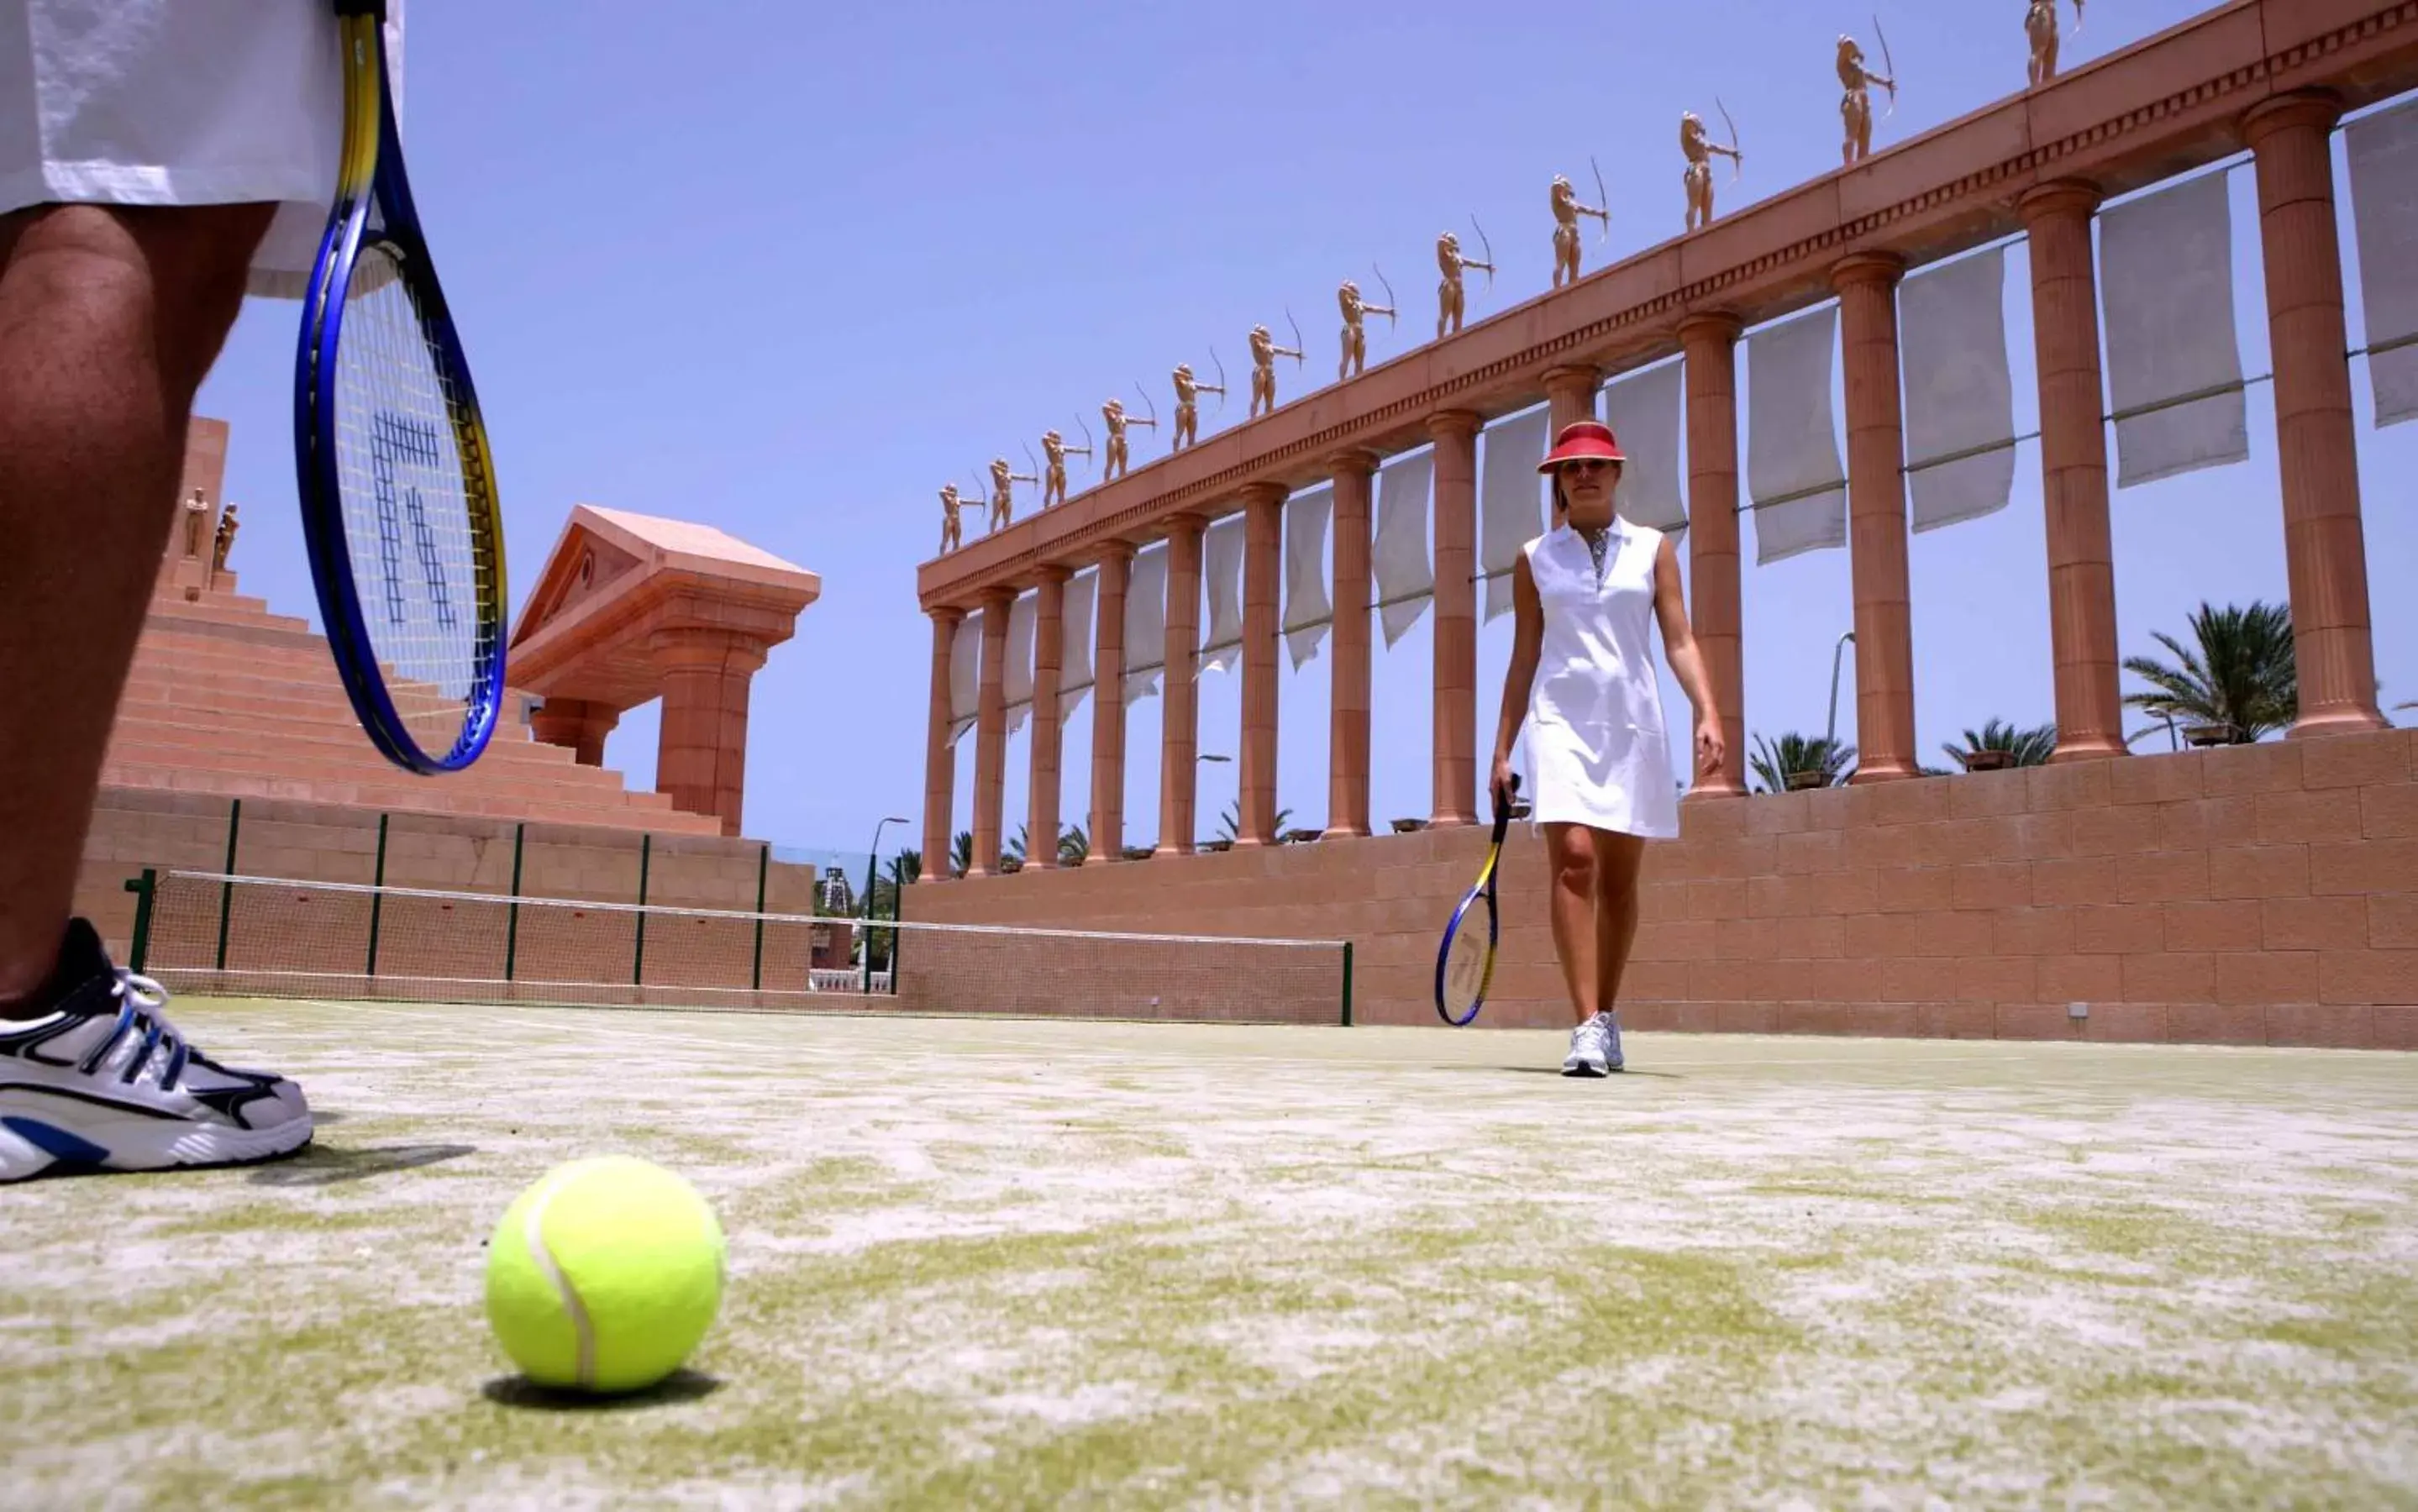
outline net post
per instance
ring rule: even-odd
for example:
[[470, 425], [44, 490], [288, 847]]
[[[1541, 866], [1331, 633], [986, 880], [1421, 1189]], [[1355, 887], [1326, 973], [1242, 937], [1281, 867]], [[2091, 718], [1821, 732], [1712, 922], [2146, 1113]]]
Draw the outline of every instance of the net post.
[[517, 928], [523, 880], [525, 822], [516, 822], [511, 887], [512, 901], [508, 907], [508, 930], [504, 975], [507, 982], [514, 981], [516, 967]]
[[222, 873], [229, 879], [222, 882], [215, 965], [215, 970], [222, 972], [225, 970], [228, 951], [233, 889], [232, 878], [236, 871], [241, 807], [241, 798], [231, 799], [228, 825], [226, 851]]
[[639, 911], [636, 918], [632, 983], [634, 986], [643, 985], [643, 966], [647, 915], [644, 911], [648, 899], [650, 864], [651, 832], [642, 834], [642, 843], [637, 901]]
[[369, 928], [365, 974], [372, 977], [376, 975], [382, 917], [382, 908], [390, 815], [381, 812], [379, 817]]
[[[904, 936], [903, 930], [894, 927], [891, 936], [889, 969], [890, 996], [896, 997], [900, 988], [901, 971], [900, 965]], [[903, 866], [894, 864], [893, 909], [891, 919], [895, 925], [903, 920], [903, 900], [906, 891], [903, 875]]]
[[157, 878], [157, 868], [145, 867], [138, 878], [126, 879], [125, 891], [137, 894], [137, 905], [130, 953], [129, 970], [141, 973], [145, 966]]
[[870, 995], [872, 988], [872, 955], [874, 935], [872, 930], [874, 888], [876, 878], [877, 855], [869, 850], [867, 875], [863, 911], [865, 924], [859, 943], [863, 958], [861, 995]]
[[755, 911], [753, 963], [751, 972], [751, 991], [760, 991], [764, 934], [764, 915], [767, 897], [770, 844], [766, 841], [759, 849], [759, 863]]
[[1342, 960], [1341, 1027], [1353, 1027], [1353, 1003], [1352, 999], [1354, 958], [1354, 946], [1352, 941], [1346, 939], [1342, 947]]

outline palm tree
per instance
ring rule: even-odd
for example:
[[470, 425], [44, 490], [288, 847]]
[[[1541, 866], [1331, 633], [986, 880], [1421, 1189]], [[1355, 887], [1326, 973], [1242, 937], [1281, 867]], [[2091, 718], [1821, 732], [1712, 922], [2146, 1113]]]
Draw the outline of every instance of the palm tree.
[[1788, 790], [1794, 786], [1789, 779], [1798, 774], [1818, 779], [1803, 786], [1829, 787], [1838, 785], [1853, 770], [1855, 748], [1826, 738], [1785, 732], [1774, 742], [1760, 735], [1756, 736], [1756, 753], [1751, 759], [1752, 770], [1764, 785], [1760, 791], [1776, 793]]
[[[2056, 748], [2058, 730], [2054, 724], [2021, 729], [1994, 717], [1979, 731], [1964, 730], [1965, 745], [1943, 744], [1942, 750], [1967, 770], [2010, 766], [2022, 767], [2045, 765]], [[2000, 753], [2004, 755], [1987, 756], [1983, 753]]]
[[1088, 859], [1088, 838], [1082, 826], [1067, 826], [1060, 837], [1058, 851], [1061, 866], [1079, 865]]
[[1003, 873], [1021, 871], [1027, 858], [1027, 844], [1030, 827], [1028, 822], [1020, 825], [1015, 835], [1003, 848], [999, 870]]
[[958, 831], [953, 838], [952, 850], [952, 870], [954, 876], [961, 878], [972, 868], [973, 839], [972, 831]]
[[922, 861], [920, 849], [905, 848], [898, 852], [892, 863], [891, 877], [895, 885], [904, 887], [920, 880]]
[[2246, 608], [2231, 605], [2219, 609], [2204, 602], [2189, 619], [2196, 645], [2189, 649], [2162, 631], [2153, 637], [2177, 658], [2174, 665], [2148, 657], [2126, 658], [2123, 668], [2151, 685], [2150, 691], [2126, 695], [2125, 705], [2183, 717], [2193, 725], [2219, 733], [2222, 743], [2252, 743], [2269, 732], [2288, 727], [2297, 719], [2297, 671], [2289, 607], [2257, 602]]
[[[1239, 801], [1229, 804], [1221, 814], [1217, 838], [1231, 843], [1239, 838]], [[1271, 833], [1282, 835], [1291, 813], [1290, 808], [1280, 808], [1275, 814]]]

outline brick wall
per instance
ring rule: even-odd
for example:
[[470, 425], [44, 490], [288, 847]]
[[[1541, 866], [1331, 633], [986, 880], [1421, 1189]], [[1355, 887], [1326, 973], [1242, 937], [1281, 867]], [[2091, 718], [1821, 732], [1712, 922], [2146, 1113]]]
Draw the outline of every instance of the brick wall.
[[[1681, 840], [1648, 848], [1642, 928], [1625, 989], [1624, 1022], [1645, 1029], [2192, 1041], [2418, 1048], [2418, 731], [2395, 731], [1686, 805]], [[1430, 998], [1438, 932], [1483, 853], [1485, 832], [1474, 828], [1038, 872], [911, 888], [907, 919], [1352, 939], [1356, 943], [1355, 1017], [1362, 1023], [1436, 1023]], [[1502, 943], [1493, 996], [1480, 1022], [1503, 1027], [1567, 1024], [1569, 1016], [1545, 922], [1542, 841], [1517, 825], [1504, 855]]]

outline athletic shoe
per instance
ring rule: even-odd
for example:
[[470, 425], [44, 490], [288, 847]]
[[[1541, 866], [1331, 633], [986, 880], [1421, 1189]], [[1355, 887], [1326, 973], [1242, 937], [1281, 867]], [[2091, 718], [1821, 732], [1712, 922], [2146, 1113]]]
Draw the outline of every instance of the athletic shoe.
[[159, 1012], [168, 996], [157, 982], [112, 965], [92, 925], [80, 918], [71, 923], [53, 983], [43, 991], [56, 993], [50, 1011], [33, 1019], [0, 1019], [0, 1183], [54, 1171], [142, 1170], [241, 1163], [289, 1153], [310, 1143], [314, 1123], [300, 1089], [282, 1077], [223, 1067], [193, 1049]]
[[1616, 1032], [1611, 1023], [1610, 1016], [1599, 1012], [1575, 1027], [1571, 1033], [1570, 1047], [1562, 1066], [1563, 1076], [1601, 1077], [1619, 1066]]

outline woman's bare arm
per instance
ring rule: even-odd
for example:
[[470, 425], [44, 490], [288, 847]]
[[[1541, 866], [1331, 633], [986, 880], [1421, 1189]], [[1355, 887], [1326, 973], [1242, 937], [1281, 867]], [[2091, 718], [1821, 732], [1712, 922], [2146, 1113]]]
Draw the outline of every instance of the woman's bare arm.
[[[1655, 610], [1665, 646], [1667, 662], [1694, 708], [1698, 769], [1708, 772], [1722, 765], [1723, 741], [1713, 687], [1688, 615], [1675, 542], [1666, 535], [1659, 546], [1655, 573]], [[1706, 737], [1708, 730], [1712, 745], [1707, 749]]]
[[1496, 769], [1507, 763], [1529, 702], [1540, 653], [1542, 623], [1541, 604], [1525, 554], [1514, 560], [1514, 643], [1504, 686], [1493, 760]]

